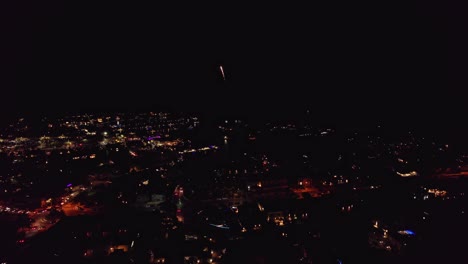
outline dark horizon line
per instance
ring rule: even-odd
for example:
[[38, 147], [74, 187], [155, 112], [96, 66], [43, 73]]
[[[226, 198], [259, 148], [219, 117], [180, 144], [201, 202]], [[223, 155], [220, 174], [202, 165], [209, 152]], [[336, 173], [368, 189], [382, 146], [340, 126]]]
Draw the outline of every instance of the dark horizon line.
[[3, 115], [0, 119], [0, 125], [4, 127], [9, 125], [16, 120], [20, 118], [25, 118], [35, 122], [39, 121], [43, 118], [48, 118], [55, 119], [70, 116], [89, 114], [98, 115], [125, 113], [146, 113], [153, 112], [157, 113], [161, 112], [173, 114], [180, 114], [198, 117], [202, 120], [212, 124], [225, 119], [239, 119], [251, 124], [265, 124], [269, 122], [287, 122], [308, 123], [318, 127], [323, 126], [330, 126], [334, 127], [363, 129], [372, 128], [379, 126], [392, 130], [396, 129], [417, 130], [421, 131], [427, 129], [436, 132], [452, 133], [466, 131], [468, 128], [459, 123], [448, 122], [442, 125], [434, 119], [432, 120], [417, 120], [410, 117], [403, 118], [384, 116], [384, 118], [378, 118], [367, 116], [363, 116], [358, 113], [354, 113], [355, 118], [349, 118], [349, 113], [341, 115], [324, 111], [322, 114], [312, 107], [302, 106], [288, 109], [289, 111], [278, 113], [278, 110], [265, 111], [261, 112], [249, 111], [229, 111], [225, 109], [220, 109], [216, 112], [209, 111], [206, 109], [194, 109], [190, 110], [185, 107], [168, 106], [160, 105], [158, 106], [146, 106], [132, 107], [132, 109], [120, 107], [92, 107], [62, 111], [44, 110], [34, 112], [28, 111], [18, 112], [12, 115]]

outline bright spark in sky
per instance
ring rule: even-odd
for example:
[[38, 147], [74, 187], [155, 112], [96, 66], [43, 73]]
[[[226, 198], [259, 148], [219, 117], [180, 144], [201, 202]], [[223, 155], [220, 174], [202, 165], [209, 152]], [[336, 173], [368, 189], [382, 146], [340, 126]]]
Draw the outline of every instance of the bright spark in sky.
[[226, 80], [225, 77], [223, 66], [219, 66], [223, 79], [224, 80]]

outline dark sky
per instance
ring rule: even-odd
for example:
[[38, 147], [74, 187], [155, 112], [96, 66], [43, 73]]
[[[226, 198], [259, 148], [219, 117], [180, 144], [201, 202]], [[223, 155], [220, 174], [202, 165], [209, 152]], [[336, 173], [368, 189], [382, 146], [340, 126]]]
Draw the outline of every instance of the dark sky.
[[[365, 118], [376, 115], [391, 117], [403, 114], [412, 118], [429, 118], [440, 113], [436, 108], [449, 114], [458, 113], [461, 105], [452, 103], [464, 78], [461, 56], [464, 38], [459, 36], [464, 26], [453, 27], [445, 11], [427, 1], [410, 2], [400, 6], [377, 6], [369, 3], [329, 4], [314, 4], [307, 6], [238, 6], [225, 4], [170, 7], [158, 4], [126, 4], [52, 0], [13, 5], [11, 12], [5, 12], [2, 34], [7, 41], [2, 44], [2, 108], [7, 116], [21, 113], [54, 112], [101, 109], [124, 109], [133, 110], [164, 107], [191, 112], [236, 113], [278, 113], [309, 108], [326, 118]], [[227, 78], [223, 82], [218, 68], [223, 64]]]

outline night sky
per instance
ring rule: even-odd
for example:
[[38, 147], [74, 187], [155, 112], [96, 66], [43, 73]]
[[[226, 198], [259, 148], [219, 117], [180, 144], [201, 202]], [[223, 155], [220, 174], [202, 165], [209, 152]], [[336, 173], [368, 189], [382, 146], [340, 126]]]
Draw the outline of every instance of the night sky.
[[[166, 108], [192, 112], [215, 113], [242, 113], [273, 114], [310, 109], [324, 118], [355, 118], [364, 120], [372, 115], [391, 117], [401, 116], [422, 119], [444, 114], [456, 114], [463, 110], [457, 94], [464, 81], [463, 49], [460, 24], [455, 29], [445, 11], [426, 1], [397, 6], [378, 6], [367, 3], [350, 3], [345, 6], [326, 4], [313, 4], [307, 7], [291, 6], [236, 6], [232, 5], [167, 7], [157, 4], [145, 5], [133, 4], [73, 2], [56, 0], [13, 6], [12, 12], [6, 12], [3, 35], [7, 41], [2, 43], [2, 72], [6, 74], [2, 81], [2, 109], [6, 116], [22, 113], [43, 113], [108, 109], [129, 110]], [[223, 64], [227, 81], [222, 80], [218, 66]]]

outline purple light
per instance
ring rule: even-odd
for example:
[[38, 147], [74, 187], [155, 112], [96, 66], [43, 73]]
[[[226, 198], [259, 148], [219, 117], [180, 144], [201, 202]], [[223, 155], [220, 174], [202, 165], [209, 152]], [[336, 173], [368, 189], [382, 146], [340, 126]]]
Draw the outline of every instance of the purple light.
[[71, 187], [72, 185], [70, 182], [69, 185], [68, 183], [66, 187]]
[[151, 136], [146, 139], [149, 141], [150, 141], [154, 139], [159, 139], [162, 137], [158, 135], [156, 136]]

